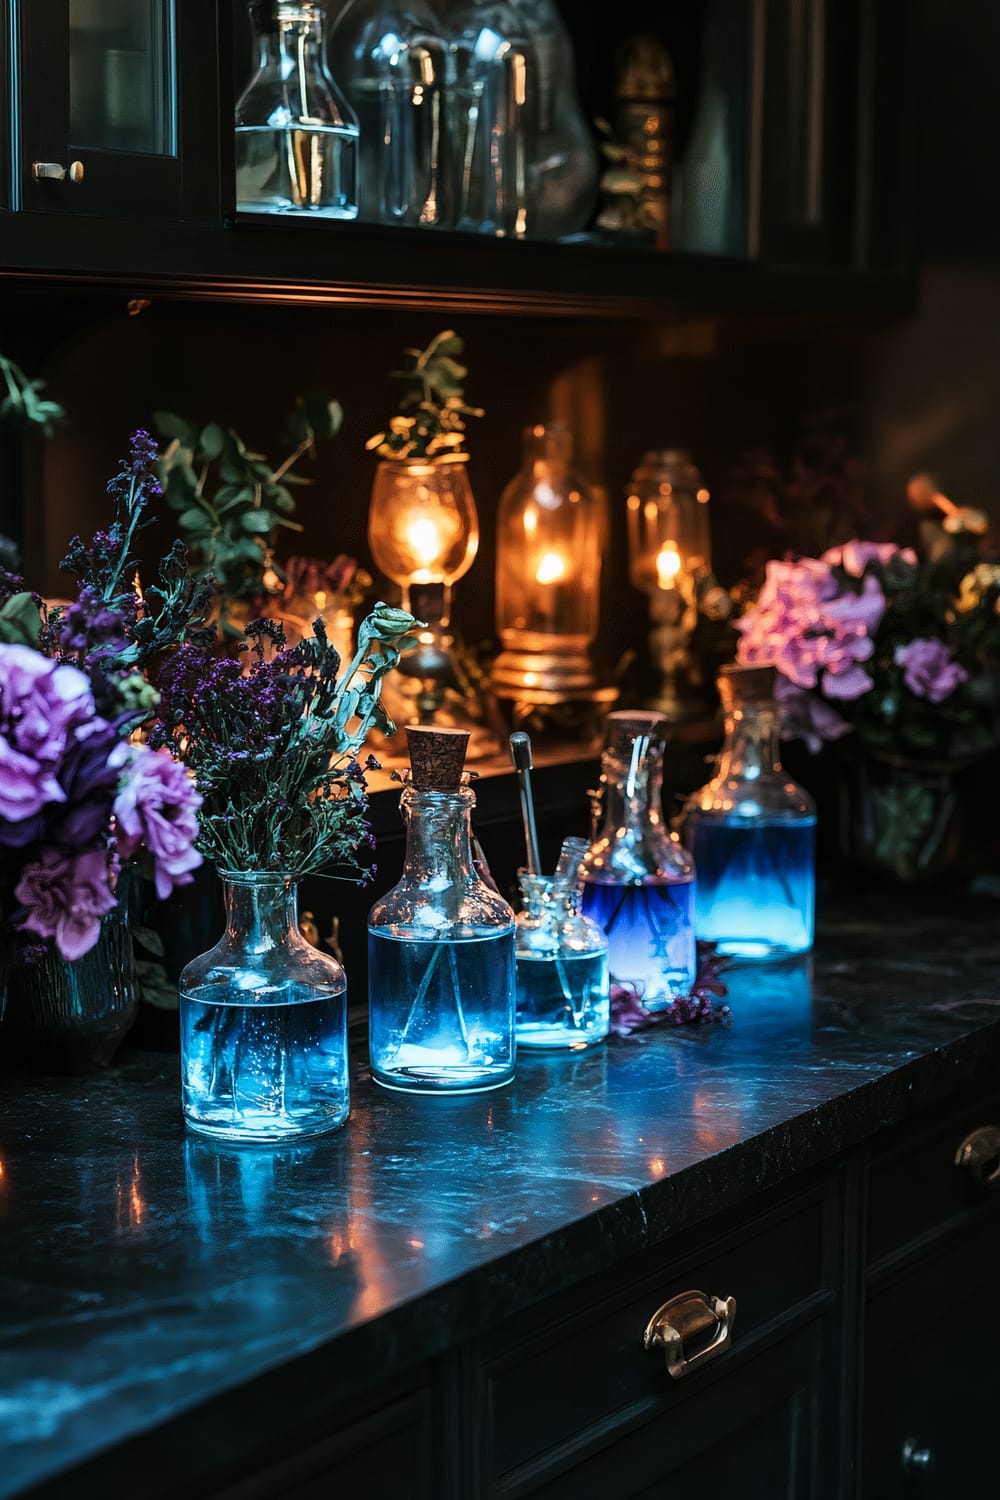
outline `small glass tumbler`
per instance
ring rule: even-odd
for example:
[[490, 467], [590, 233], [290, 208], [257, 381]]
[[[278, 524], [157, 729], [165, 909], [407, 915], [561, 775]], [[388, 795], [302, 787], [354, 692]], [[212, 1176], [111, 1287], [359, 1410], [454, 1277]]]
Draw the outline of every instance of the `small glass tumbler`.
[[[608, 942], [599, 925], [579, 913], [578, 860], [571, 878], [533, 875], [523, 871], [518, 875], [525, 908], [518, 914], [515, 937], [516, 971], [516, 1035], [518, 1048], [566, 1048], [578, 1050], [607, 1037], [610, 1021]], [[588, 845], [581, 840], [581, 858]]]

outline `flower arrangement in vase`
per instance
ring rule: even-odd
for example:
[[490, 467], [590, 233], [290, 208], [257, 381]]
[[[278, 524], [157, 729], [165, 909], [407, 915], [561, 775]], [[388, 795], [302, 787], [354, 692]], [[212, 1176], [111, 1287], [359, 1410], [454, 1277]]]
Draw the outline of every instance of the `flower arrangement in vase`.
[[160, 492], [155, 476], [155, 448], [146, 433], [139, 431], [108, 490], [115, 502], [115, 520], [88, 543], [75, 536], [61, 567], [77, 578], [77, 598], [51, 610], [9, 573], [0, 574], [0, 956], [6, 973], [8, 997], [6, 1030], [20, 1039], [22, 1049], [76, 1067], [109, 1060], [135, 1015], [137, 1004], [130, 938], [123, 926], [133, 867], [145, 868], [161, 898], [190, 880], [202, 857], [196, 850], [198, 796], [189, 777], [168, 756], [130, 740], [158, 700], [145, 672], [160, 654], [202, 619], [210, 589], [187, 578], [183, 548], [176, 544], [161, 562], [157, 582], [141, 592], [133, 548], [151, 499]]
[[297, 924], [296, 884], [307, 873], [366, 879], [363, 856], [373, 845], [368, 821], [364, 769], [358, 758], [371, 725], [393, 730], [380, 702], [381, 678], [395, 663], [415, 622], [407, 612], [378, 604], [359, 627], [356, 651], [345, 666], [318, 617], [311, 635], [288, 647], [279, 623], [261, 619], [248, 625], [243, 649], [249, 664], [216, 657], [209, 642], [184, 645], [161, 672], [162, 716], [151, 742], [165, 746], [192, 771], [202, 800], [200, 848], [218, 867], [224, 890], [227, 928], [214, 948], [186, 966], [180, 979], [182, 1102], [189, 1126], [216, 1138], [267, 1143], [324, 1133], [345, 1122], [349, 1105], [346, 1040], [346, 980], [340, 963], [306, 942]]
[[872, 871], [906, 882], [927, 878], [945, 867], [957, 846], [959, 802], [955, 774], [1000, 740], [1000, 565], [972, 560], [960, 550], [929, 563], [893, 544], [853, 540], [816, 558], [769, 562], [757, 602], [734, 622], [740, 637], [736, 658], [742, 665], [775, 665], [784, 736], [803, 738], [810, 748], [851, 735], [850, 773], [843, 783], [840, 829], [844, 849]]

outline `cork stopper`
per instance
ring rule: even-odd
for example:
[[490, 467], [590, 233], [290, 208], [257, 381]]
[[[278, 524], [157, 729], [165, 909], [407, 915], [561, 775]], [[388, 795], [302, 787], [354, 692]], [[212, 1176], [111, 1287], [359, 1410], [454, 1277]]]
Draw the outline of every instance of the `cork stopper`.
[[406, 730], [411, 768], [410, 785], [420, 791], [454, 791], [460, 788], [469, 732], [457, 729], [408, 726]]
[[607, 714], [607, 746], [615, 752], [627, 751], [631, 743], [639, 736], [648, 736], [653, 743], [664, 744], [668, 734], [668, 722], [662, 713], [655, 711], [629, 710], [618, 710]]
[[774, 696], [776, 676], [776, 668], [770, 665], [754, 666], [743, 666], [733, 663], [721, 668], [718, 678], [718, 687], [723, 709], [729, 712], [733, 707], [750, 706], [774, 706]]

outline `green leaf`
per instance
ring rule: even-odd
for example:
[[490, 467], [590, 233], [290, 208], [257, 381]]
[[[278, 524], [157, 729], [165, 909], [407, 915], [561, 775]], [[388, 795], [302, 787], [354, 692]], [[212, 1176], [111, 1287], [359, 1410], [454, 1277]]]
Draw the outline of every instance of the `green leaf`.
[[271, 512], [263, 509], [252, 509], [240, 518], [240, 524], [244, 530], [253, 534], [267, 534], [274, 528], [275, 518]]
[[21, 592], [11, 596], [0, 610], [0, 643], [34, 646], [37, 644], [41, 623], [37, 607], [30, 592]]
[[220, 456], [226, 443], [226, 431], [219, 423], [210, 423], [202, 430], [199, 441], [200, 450], [208, 459], [214, 459]]
[[177, 439], [187, 447], [193, 450], [197, 440], [197, 430], [194, 425], [182, 418], [172, 413], [159, 410], [154, 412], [154, 421], [157, 428], [162, 435], [168, 438]]
[[162, 958], [166, 955], [162, 937], [153, 929], [145, 926], [130, 924], [130, 930], [134, 941], [158, 958]]
[[200, 531], [209, 529], [208, 519], [204, 510], [199, 507], [192, 507], [182, 512], [178, 519], [178, 525], [188, 531]]

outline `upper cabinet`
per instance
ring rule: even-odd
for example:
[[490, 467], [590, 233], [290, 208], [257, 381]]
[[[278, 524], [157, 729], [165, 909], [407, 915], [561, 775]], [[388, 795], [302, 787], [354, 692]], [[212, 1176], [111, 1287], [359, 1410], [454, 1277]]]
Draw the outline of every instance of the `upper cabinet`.
[[0, 112], [0, 275], [48, 275], [180, 284], [216, 295], [318, 297], [347, 302], [615, 315], [681, 308], [700, 312], [905, 305], [910, 267], [906, 209], [906, 6], [893, 0], [653, 0], [353, 0], [245, 3], [240, 0], [0, 0], [6, 105]]

